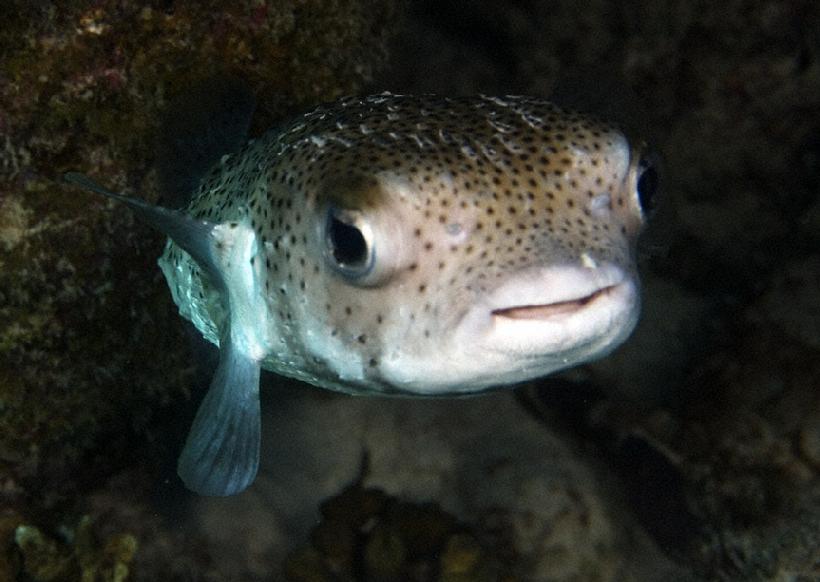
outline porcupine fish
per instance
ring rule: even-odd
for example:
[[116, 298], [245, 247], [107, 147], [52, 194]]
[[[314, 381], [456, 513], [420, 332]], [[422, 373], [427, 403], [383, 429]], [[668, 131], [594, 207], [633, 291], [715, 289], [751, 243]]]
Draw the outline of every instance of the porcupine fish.
[[228, 495], [241, 491], [253, 481], [258, 467], [260, 433], [259, 368], [346, 393], [431, 396], [469, 394], [538, 377], [606, 355], [629, 336], [639, 313], [639, 288], [635, 260], [636, 241], [654, 194], [655, 173], [640, 145], [633, 147], [616, 127], [536, 98], [514, 96], [457, 98], [383, 94], [325, 104], [221, 159], [203, 179], [186, 209], [177, 212], [109, 191], [77, 173], [66, 179], [121, 201], [170, 237], [159, 263], [181, 314], [221, 350], [219, 364], [180, 457], [177, 471], [188, 487], [205, 495]]

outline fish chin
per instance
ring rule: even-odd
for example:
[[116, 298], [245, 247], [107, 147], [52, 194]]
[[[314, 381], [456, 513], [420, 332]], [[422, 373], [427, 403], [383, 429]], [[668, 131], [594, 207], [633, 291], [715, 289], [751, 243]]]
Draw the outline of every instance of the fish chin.
[[638, 283], [636, 277], [611, 264], [593, 269], [573, 266], [551, 267], [513, 277], [500, 288], [468, 310], [450, 338], [449, 347], [424, 361], [395, 361], [390, 368], [393, 382], [410, 392], [430, 394], [466, 394], [539, 377], [607, 355], [628, 337], [637, 322], [639, 310]]

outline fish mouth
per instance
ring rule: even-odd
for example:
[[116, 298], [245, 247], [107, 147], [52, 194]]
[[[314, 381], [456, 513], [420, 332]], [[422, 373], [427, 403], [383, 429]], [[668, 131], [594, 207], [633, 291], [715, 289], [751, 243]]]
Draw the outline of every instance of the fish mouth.
[[613, 263], [602, 263], [593, 268], [569, 264], [530, 269], [515, 274], [467, 312], [458, 326], [458, 339], [488, 353], [502, 354], [511, 362], [525, 359], [542, 362], [545, 370], [556, 361], [566, 367], [566, 362], [592, 357], [618, 342], [635, 326], [639, 304], [637, 275]]
[[635, 326], [639, 310], [639, 281], [635, 272], [610, 263], [600, 263], [594, 268], [570, 264], [531, 268], [510, 274], [505, 281], [469, 306], [443, 344], [435, 346], [435, 357], [411, 356], [408, 361], [398, 349], [396, 359], [387, 361], [387, 374], [413, 391], [426, 394], [465, 393], [540, 377], [605, 355], [623, 342]]
[[602, 297], [606, 297], [615, 292], [619, 284], [613, 284], [598, 289], [591, 293], [577, 298], [557, 301], [549, 303], [522, 305], [491, 310], [492, 317], [516, 320], [549, 320], [574, 314], [585, 308]]

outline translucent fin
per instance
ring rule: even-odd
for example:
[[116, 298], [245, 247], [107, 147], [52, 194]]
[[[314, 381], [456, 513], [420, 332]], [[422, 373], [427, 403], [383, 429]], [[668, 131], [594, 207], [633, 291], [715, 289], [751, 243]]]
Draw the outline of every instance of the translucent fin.
[[148, 224], [164, 233], [189, 254], [208, 274], [213, 282], [219, 286], [223, 283], [212, 252], [212, 235], [215, 225], [207, 221], [195, 219], [181, 212], [150, 204], [142, 200], [110, 191], [83, 174], [70, 172], [63, 177], [66, 181], [113, 199], [125, 204]]
[[[220, 362], [209, 389], [199, 409], [178, 463], [178, 473], [188, 488], [205, 495], [230, 495], [244, 490], [255, 478], [259, 460], [260, 426], [259, 384], [260, 368], [258, 362], [240, 350], [231, 333], [231, 328], [240, 333], [241, 327], [234, 323], [229, 325], [220, 344]], [[229, 314], [232, 308], [226, 277], [232, 274], [221, 268], [214, 250], [220, 236], [219, 225], [193, 218], [181, 212], [150, 204], [141, 200], [110, 191], [82, 174], [69, 173], [64, 176], [66, 181], [124, 203], [143, 220], [167, 235], [199, 264], [224, 296]], [[247, 249], [240, 247], [237, 252]]]
[[209, 389], [198, 411], [178, 462], [178, 474], [188, 488], [202, 495], [225, 496], [241, 492], [253, 482], [258, 469], [260, 440], [259, 363], [236, 349], [228, 335], [220, 347], [220, 359], [218, 367]]

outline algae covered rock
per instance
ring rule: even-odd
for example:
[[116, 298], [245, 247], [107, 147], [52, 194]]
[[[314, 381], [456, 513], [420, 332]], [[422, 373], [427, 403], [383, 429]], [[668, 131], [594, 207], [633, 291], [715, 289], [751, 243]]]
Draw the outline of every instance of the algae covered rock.
[[[164, 243], [161, 237], [135, 221], [127, 211], [61, 183], [64, 171], [85, 171], [113, 189], [125, 189], [153, 201], [160, 197], [157, 172], [163, 114], [176, 96], [219, 70], [244, 81], [258, 104], [251, 134], [266, 130], [283, 115], [344, 93], [358, 93], [385, 58], [385, 41], [394, 22], [393, 0], [306, 0], [173, 3], [106, 0], [102, 2], [34, 3], [12, 0], [3, 5], [4, 22], [0, 30], [0, 453], [3, 487], [0, 504], [16, 517], [0, 530], [9, 555], [0, 558], [2, 569], [34, 579], [65, 575], [72, 580], [89, 571], [92, 580], [124, 580], [130, 557], [145, 541], [150, 511], [144, 510], [145, 492], [158, 485], [158, 457], [175, 454], [183, 439], [168, 438], [156, 421], [175, 413], [190, 396], [194, 366], [187, 335], [155, 263]], [[85, 543], [82, 524], [64, 536], [68, 516], [85, 511], [88, 491], [99, 490], [126, 467], [135, 476], [126, 488], [109, 493], [113, 510], [100, 521], [128, 522], [133, 507], [143, 507], [132, 525], [137, 537]], [[175, 547], [174, 563], [189, 571], [203, 560]], [[157, 571], [173, 571], [162, 564], [152, 564]]]
[[312, 531], [309, 544], [294, 551], [285, 563], [285, 573], [288, 580], [303, 582], [329, 580], [428, 581], [452, 582], [514, 580], [512, 576], [502, 573], [508, 566], [497, 549], [479, 539], [475, 532], [435, 504], [403, 502], [375, 488], [365, 488], [357, 482], [324, 503], [321, 508], [322, 519]]
[[3, 11], [7, 18], [0, 32], [0, 285], [0, 458], [15, 479], [43, 492], [55, 480], [92, 482], [115, 466], [98, 462], [90, 473], [69, 471], [105, 439], [108, 456], [121, 455], [131, 437], [148, 435], [155, 411], [188, 397], [192, 365], [182, 327], [155, 264], [163, 239], [139, 224], [124, 210], [61, 184], [60, 176], [69, 169], [87, 172], [114, 188], [132, 188], [148, 199], [157, 199], [155, 174], [158, 128], [168, 97], [220, 69], [245, 80], [259, 102], [255, 124], [264, 129], [286, 111], [359, 89], [384, 59], [384, 45], [394, 13], [392, 2], [355, 0], [215, 3], [150, 3], [125, 1], [49, 4], [12, 1]]
[[21, 574], [34, 582], [59, 582], [77, 580], [85, 582], [124, 582], [129, 580], [130, 566], [138, 547], [137, 540], [131, 534], [116, 534], [105, 540], [99, 540], [93, 531], [93, 525], [89, 517], [82, 517], [78, 524], [65, 541], [61, 541], [45, 534], [33, 525], [21, 525], [16, 528], [15, 535], [16, 550], [22, 555]]

